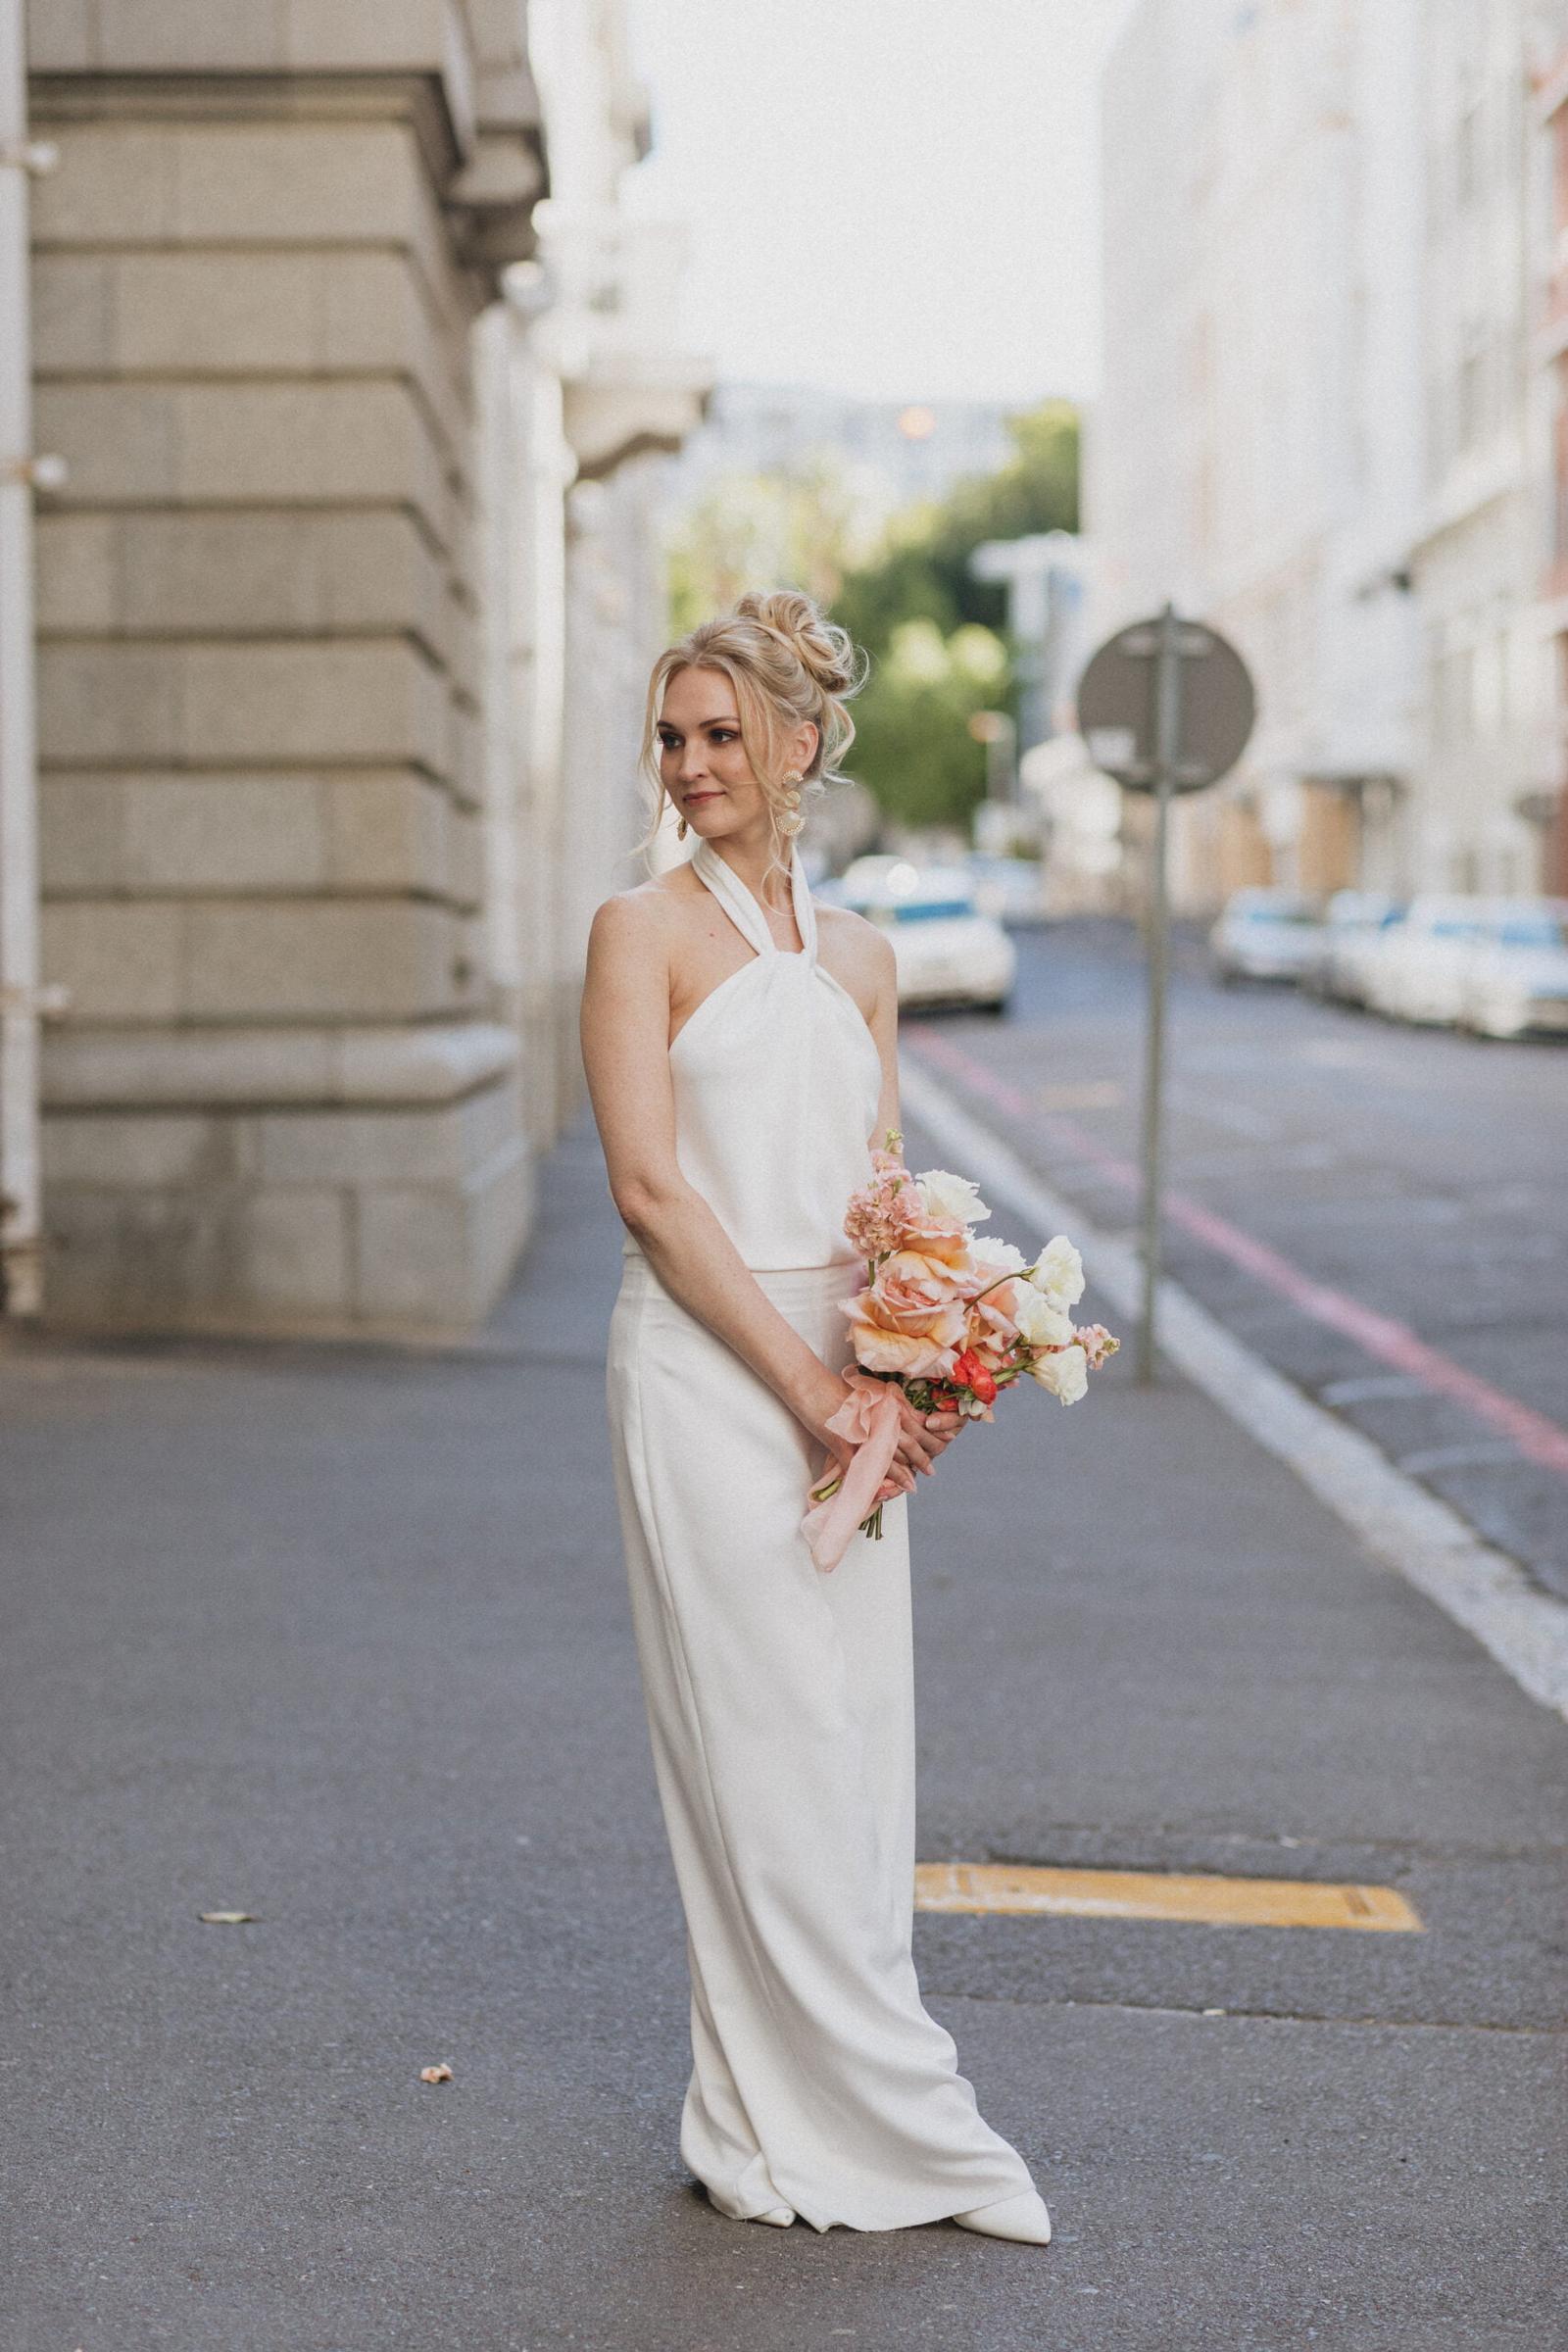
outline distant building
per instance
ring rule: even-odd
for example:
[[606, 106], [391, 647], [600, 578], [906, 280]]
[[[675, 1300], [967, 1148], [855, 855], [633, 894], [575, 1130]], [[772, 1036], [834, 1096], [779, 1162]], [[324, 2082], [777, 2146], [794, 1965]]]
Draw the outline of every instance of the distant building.
[[1537, 219], [1544, 248], [1535, 312], [1531, 321], [1540, 372], [1548, 480], [1541, 619], [1550, 706], [1540, 785], [1517, 813], [1540, 831], [1544, 884], [1549, 891], [1568, 897], [1568, 0], [1540, 0], [1531, 29], [1535, 72], [1531, 105], [1537, 133]]
[[811, 388], [736, 382], [715, 386], [704, 423], [692, 436], [672, 471], [672, 496], [689, 504], [711, 482], [726, 475], [786, 475], [825, 456], [842, 466], [870, 508], [883, 516], [915, 502], [942, 499], [961, 478], [995, 472], [1014, 455], [1006, 421], [1017, 408], [986, 403], [864, 401]]
[[1212, 620], [1238, 643], [1258, 679], [1260, 723], [1244, 764], [1219, 791], [1182, 803], [1174, 832], [1177, 899], [1199, 909], [1241, 884], [1272, 878], [1317, 889], [1399, 872], [1399, 829], [1417, 767], [1417, 646], [1405, 566], [1420, 497], [1420, 1], [1264, 0], [1241, 10], [1224, 0], [1142, 0], [1107, 66], [1104, 88], [1106, 389], [1088, 419], [1086, 522], [1101, 585], [1097, 634], [1171, 599]]
[[1568, 882], [1568, 7], [1558, 0], [1259, 0], [1240, 10], [1225, 0], [1142, 0], [1105, 73], [1106, 384], [1087, 430], [1087, 526], [1096, 545], [1106, 625], [1170, 595], [1234, 634], [1258, 675], [1261, 720], [1244, 766], [1226, 786], [1181, 810], [1179, 885], [1190, 905], [1209, 904], [1243, 880], [1519, 893]]
[[1423, 515], [1409, 556], [1421, 617], [1424, 659], [1422, 772], [1406, 876], [1415, 886], [1501, 893], [1534, 891], [1544, 882], [1544, 849], [1561, 767], [1552, 740], [1553, 693], [1541, 603], [1551, 565], [1549, 378], [1539, 361], [1540, 304], [1549, 202], [1529, 88], [1530, 0], [1425, 0], [1423, 11], [1425, 479]]

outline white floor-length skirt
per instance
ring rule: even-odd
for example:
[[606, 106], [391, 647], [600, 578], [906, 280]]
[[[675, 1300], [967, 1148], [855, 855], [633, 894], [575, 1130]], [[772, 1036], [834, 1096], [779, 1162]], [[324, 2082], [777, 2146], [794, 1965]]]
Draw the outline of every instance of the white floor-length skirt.
[[[822, 1462], [806, 1432], [762, 1381], [662, 1288], [645, 1256], [629, 1253], [610, 1331], [606, 1387], [633, 1621], [661, 1798], [688, 1929], [694, 2066], [681, 2118], [680, 2154], [721, 2211], [743, 2220], [784, 2203], [817, 2229], [894, 2230], [1026, 2192], [1035, 2185], [1020, 2155], [981, 2119], [950, 2035], [922, 2007], [910, 1950], [915, 1835], [915, 1768], [907, 1508], [903, 1496], [885, 1506], [883, 1540], [857, 1535], [835, 1572], [818, 1572], [799, 1532], [808, 1484]], [[828, 1364], [849, 1363], [848, 1323], [836, 1304], [856, 1287], [858, 1267], [841, 1263], [756, 1276], [767, 1295]]]

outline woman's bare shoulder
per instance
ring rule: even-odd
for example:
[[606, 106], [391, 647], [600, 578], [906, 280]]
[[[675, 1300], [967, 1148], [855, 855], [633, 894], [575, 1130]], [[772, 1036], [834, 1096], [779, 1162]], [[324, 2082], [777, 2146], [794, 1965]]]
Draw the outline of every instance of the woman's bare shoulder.
[[869, 979], [880, 980], [893, 973], [896, 967], [892, 944], [885, 931], [852, 908], [819, 906], [815, 908], [819, 939], [847, 968], [860, 969]]
[[590, 926], [590, 949], [619, 955], [665, 955], [674, 941], [680, 918], [681, 902], [689, 896], [675, 873], [658, 874], [610, 896], [596, 908]]

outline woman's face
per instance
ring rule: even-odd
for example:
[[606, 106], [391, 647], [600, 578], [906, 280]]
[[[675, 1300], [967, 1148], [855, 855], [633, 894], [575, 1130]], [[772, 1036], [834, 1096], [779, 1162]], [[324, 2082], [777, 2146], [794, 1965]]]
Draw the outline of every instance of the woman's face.
[[719, 670], [689, 666], [676, 671], [666, 684], [657, 730], [660, 747], [660, 771], [664, 788], [676, 810], [701, 837], [710, 838], [732, 835], [766, 821], [766, 801], [743, 744], [735, 693], [729, 678]]

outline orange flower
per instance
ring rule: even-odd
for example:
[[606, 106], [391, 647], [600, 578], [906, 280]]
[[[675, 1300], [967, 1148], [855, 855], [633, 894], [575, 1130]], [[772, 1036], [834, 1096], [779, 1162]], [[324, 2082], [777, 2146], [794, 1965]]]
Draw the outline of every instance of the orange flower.
[[929, 1336], [895, 1331], [876, 1323], [858, 1321], [852, 1325], [852, 1338], [857, 1361], [867, 1371], [895, 1374], [906, 1380], [946, 1376], [955, 1358], [955, 1348]]

